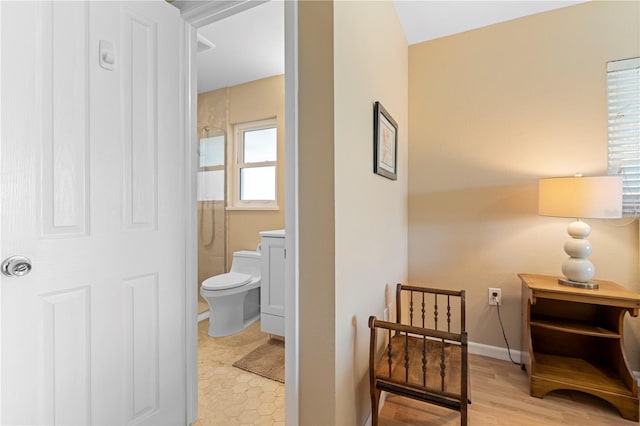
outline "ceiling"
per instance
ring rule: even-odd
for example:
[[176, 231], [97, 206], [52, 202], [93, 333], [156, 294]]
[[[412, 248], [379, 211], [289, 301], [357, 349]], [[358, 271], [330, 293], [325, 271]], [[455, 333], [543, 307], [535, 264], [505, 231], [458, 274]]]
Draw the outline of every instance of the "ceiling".
[[[246, 82], [284, 73], [284, 0], [272, 0], [265, 3], [256, 2], [257, 6], [208, 25], [199, 29], [199, 35], [216, 46], [198, 54], [198, 92], [201, 93]], [[551, 1], [545, 0], [523, 1], [456, 1], [394, 0], [394, 4], [409, 45], [539, 13], [584, 2], [585, 1]]]

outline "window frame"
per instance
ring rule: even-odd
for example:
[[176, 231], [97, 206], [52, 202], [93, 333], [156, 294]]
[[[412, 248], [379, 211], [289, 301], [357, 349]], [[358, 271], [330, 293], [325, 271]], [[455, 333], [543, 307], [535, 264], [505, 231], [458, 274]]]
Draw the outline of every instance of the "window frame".
[[[272, 118], [234, 124], [233, 129], [234, 140], [233, 140], [229, 176], [229, 202], [227, 206], [227, 210], [279, 210], [278, 201], [278, 165], [279, 137], [278, 122], [276, 117]], [[270, 167], [274, 166], [274, 200], [241, 200], [241, 171], [245, 168], [251, 168]], [[276, 130], [276, 161], [248, 162], [244, 162], [242, 155], [244, 151], [244, 134], [247, 132], [275, 128]]]

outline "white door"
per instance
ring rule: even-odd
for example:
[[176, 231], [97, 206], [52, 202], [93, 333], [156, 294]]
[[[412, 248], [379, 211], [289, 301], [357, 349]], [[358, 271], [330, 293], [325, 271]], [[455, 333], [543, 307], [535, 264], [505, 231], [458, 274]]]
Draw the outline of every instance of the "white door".
[[0, 2], [1, 25], [0, 260], [19, 254], [31, 259], [33, 270], [22, 277], [0, 277], [1, 329], [1, 424], [117, 425], [126, 424], [185, 424], [184, 209], [184, 168], [179, 87], [179, 12], [163, 1], [148, 2]]

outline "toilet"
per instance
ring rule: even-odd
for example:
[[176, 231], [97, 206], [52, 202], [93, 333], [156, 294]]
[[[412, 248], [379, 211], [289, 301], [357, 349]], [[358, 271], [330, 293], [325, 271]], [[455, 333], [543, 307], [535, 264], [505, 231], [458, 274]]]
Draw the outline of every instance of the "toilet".
[[239, 251], [234, 253], [230, 272], [214, 276], [207, 279], [201, 285], [200, 294], [209, 303], [209, 324], [208, 335], [214, 337], [228, 336], [239, 332], [260, 318], [260, 292], [261, 258], [260, 253], [256, 251]]

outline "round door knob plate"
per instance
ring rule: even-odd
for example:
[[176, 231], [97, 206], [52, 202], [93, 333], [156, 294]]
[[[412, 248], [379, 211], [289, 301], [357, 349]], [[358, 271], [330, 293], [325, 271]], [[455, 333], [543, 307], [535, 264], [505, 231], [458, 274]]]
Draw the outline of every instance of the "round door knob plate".
[[31, 261], [27, 257], [21, 256], [14, 256], [3, 260], [1, 267], [2, 272], [5, 276], [12, 277], [18, 277], [23, 276], [27, 274], [31, 271], [32, 267]]

